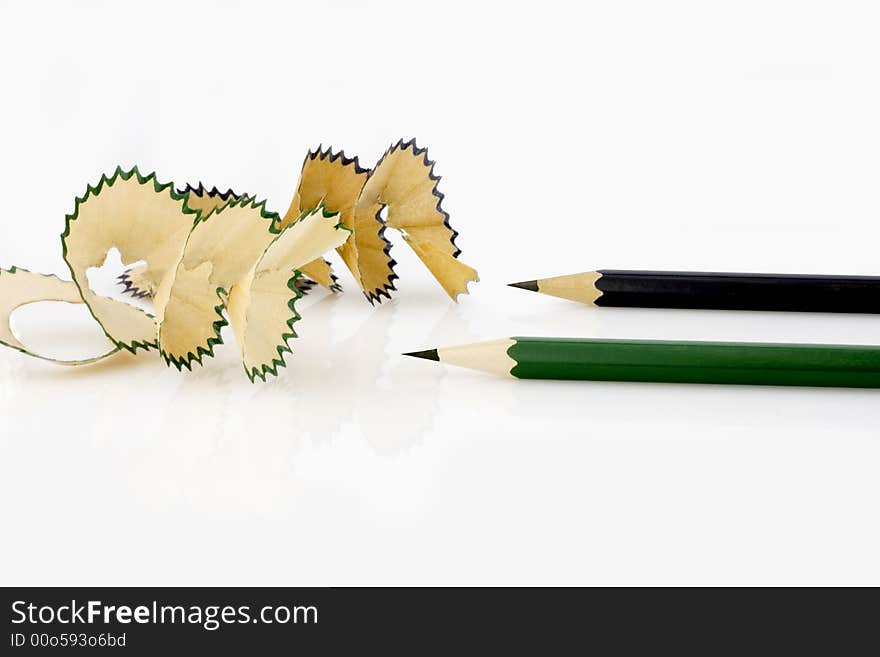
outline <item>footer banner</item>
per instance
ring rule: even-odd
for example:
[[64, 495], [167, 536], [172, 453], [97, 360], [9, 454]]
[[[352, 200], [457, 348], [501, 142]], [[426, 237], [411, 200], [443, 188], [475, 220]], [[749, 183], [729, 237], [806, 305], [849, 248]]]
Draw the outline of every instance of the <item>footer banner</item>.
[[475, 650], [528, 649], [536, 654], [567, 654], [574, 651], [629, 652], [639, 649], [670, 649], [707, 654], [723, 648], [791, 650], [796, 644], [848, 653], [847, 646], [864, 648], [863, 635], [876, 647], [876, 636], [870, 635], [877, 616], [876, 590], [787, 589], [656, 589], [258, 588], [7, 588], [2, 591], [5, 634], [2, 640], [4, 656], [37, 652], [146, 655], [169, 654], [320, 654], [419, 654], [440, 649], [468, 654]]

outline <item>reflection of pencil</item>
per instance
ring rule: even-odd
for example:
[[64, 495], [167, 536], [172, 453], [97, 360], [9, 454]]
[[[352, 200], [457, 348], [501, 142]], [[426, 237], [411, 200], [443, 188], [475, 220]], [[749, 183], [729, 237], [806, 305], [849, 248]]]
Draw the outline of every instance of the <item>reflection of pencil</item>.
[[786, 344], [719, 342], [694, 342], [521, 337], [515, 337], [486, 342], [410, 353], [406, 355], [524, 379], [548, 379], [811, 386], [858, 387], [880, 387], [880, 347], [843, 345]]
[[599, 306], [661, 308], [679, 308], [862, 313], [880, 313], [880, 277], [700, 272], [602, 270], [592, 272], [514, 283], [510, 286]]

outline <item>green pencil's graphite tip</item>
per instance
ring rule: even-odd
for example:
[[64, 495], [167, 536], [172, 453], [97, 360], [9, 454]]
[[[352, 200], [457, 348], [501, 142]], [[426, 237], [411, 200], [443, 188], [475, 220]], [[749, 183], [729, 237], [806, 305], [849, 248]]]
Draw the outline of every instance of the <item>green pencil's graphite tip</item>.
[[402, 355], [425, 359], [431, 360], [439, 362], [439, 355], [437, 349], [431, 349], [429, 350], [420, 351], [405, 353]]
[[515, 283], [508, 284], [508, 286], [527, 290], [537, 292], [539, 291], [538, 287], [537, 280], [533, 280], [531, 281], [527, 281]]

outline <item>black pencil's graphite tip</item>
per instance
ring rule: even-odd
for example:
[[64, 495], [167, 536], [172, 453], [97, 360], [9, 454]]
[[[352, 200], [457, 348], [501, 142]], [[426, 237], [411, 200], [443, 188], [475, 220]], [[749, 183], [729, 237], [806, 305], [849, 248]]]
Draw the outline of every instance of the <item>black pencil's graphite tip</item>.
[[402, 355], [425, 359], [431, 360], [439, 362], [439, 355], [437, 349], [431, 349], [429, 350], [420, 351], [405, 353]]
[[539, 291], [537, 280], [533, 280], [531, 281], [527, 281], [515, 283], [508, 284], [508, 286], [527, 290], [537, 292]]

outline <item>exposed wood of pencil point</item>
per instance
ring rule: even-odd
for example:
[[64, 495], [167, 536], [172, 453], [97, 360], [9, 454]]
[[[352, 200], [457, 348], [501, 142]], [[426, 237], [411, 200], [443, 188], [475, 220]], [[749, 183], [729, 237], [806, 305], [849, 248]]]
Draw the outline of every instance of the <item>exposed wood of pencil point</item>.
[[509, 286], [587, 304], [595, 304], [603, 292], [595, 285], [601, 277], [600, 272], [585, 272], [577, 274], [544, 279], [540, 279], [509, 284]]

